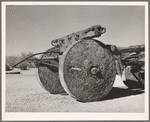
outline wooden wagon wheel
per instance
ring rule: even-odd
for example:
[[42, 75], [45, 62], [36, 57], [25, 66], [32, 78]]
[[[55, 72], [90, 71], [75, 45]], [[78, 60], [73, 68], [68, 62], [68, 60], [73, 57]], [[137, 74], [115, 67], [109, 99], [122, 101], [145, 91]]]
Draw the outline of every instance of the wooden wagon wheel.
[[[45, 66], [39, 66], [37, 69], [37, 76], [39, 80], [39, 82], [44, 89], [52, 94], [66, 93], [65, 92], [65, 91], [62, 86], [60, 82], [59, 77], [58, 71], [56, 72], [57, 71], [53, 71], [49, 68]], [[58, 62], [59, 64], [59, 62], [55, 60], [50, 60], [49, 63], [59, 66]], [[49, 53], [47, 54], [43, 54], [41, 57], [41, 59], [48, 57], [49, 57], [53, 54]], [[50, 52], [53, 50], [51, 49], [50, 49], [46, 52]]]
[[95, 40], [89, 39], [84, 39], [86, 40], [79, 41], [73, 44], [70, 47], [69, 46], [65, 52], [61, 57], [61, 61], [59, 64], [59, 75], [61, 83], [66, 92], [70, 95], [78, 100], [83, 102], [98, 101], [105, 97], [110, 91], [112, 88], [115, 79], [116, 73], [114, 60], [110, 51], [106, 48], [104, 44]]

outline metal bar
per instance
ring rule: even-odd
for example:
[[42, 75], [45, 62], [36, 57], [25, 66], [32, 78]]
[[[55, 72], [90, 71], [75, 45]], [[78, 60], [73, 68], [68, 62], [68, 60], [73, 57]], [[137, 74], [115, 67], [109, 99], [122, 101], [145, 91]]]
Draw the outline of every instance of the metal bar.
[[[23, 60], [12, 66], [12, 68], [16, 67], [16, 66], [30, 58], [37, 55], [50, 53], [56, 53], [63, 54], [60, 52], [53, 51], [51, 52], [43, 52], [34, 54], [28, 57]], [[36, 60], [37, 60], [37, 59], [36, 58]]]
[[39, 67], [41, 64], [46, 66], [53, 70], [56, 70], [54, 71], [58, 72], [58, 66], [52, 64], [46, 63], [42, 61], [40, 62], [39, 63]]

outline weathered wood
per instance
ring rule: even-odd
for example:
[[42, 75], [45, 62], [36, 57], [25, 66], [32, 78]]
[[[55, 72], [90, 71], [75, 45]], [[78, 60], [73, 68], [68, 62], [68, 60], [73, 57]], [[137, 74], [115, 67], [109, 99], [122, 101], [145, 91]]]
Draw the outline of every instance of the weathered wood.
[[[57, 67], [59, 67], [59, 62], [56, 60], [48, 60], [50, 61], [46, 63], [46, 65], [42, 64], [38, 66], [38, 73], [37, 71], [38, 75], [39, 81], [41, 85], [44, 89], [52, 94], [56, 94], [65, 93], [65, 91], [62, 86], [59, 79], [59, 76]], [[55, 52], [55, 48], [52, 48], [47, 51], [52, 53], [45, 54], [40, 58], [42, 59], [48, 59], [50, 57], [56, 57], [60, 54]], [[48, 63], [55, 66], [53, 69], [52, 65], [50, 68], [47, 64], [48, 64]]]
[[145, 45], [134, 45], [136, 46], [123, 47], [117, 47], [119, 52], [121, 53], [125, 53], [138, 52], [145, 51]]
[[132, 89], [133, 88], [143, 88], [144, 90], [144, 82], [145, 84], [144, 76], [144, 72], [143, 68], [144, 70], [145, 60], [145, 45], [136, 45], [134, 46], [126, 47], [122, 48], [124, 47], [118, 47], [118, 50], [121, 56], [121, 60], [122, 64], [124, 67], [124, 69], [122, 73], [122, 79], [124, 83], [127, 87]]
[[115, 78], [116, 74], [115, 63], [114, 59], [111, 53], [107, 48], [103, 47], [98, 43], [92, 39], [89, 39], [85, 40], [79, 41], [69, 47], [66, 51], [61, 57], [60, 59], [61, 61], [59, 65], [59, 74], [61, 83], [64, 88], [68, 94], [80, 101], [86, 102], [93, 101], [98, 101], [105, 97], [110, 91], [113, 85]]
[[79, 40], [81, 40], [87, 38], [91, 38], [91, 39], [96, 37], [100, 37], [101, 35], [102, 34], [106, 32], [106, 28], [105, 28], [100, 25], [95, 25], [91, 27], [80, 31], [76, 32], [73, 33], [58, 39], [52, 40], [51, 44], [55, 47], [59, 47], [60, 49], [60, 51], [65, 52], [66, 49], [73, 43]]
[[138, 67], [126, 66], [128, 67], [125, 67], [122, 75], [122, 79], [124, 83], [127, 87], [131, 89], [138, 88], [144, 88], [144, 81], [145, 83], [144, 78], [144, 74], [139, 72], [138, 69], [139, 71]]

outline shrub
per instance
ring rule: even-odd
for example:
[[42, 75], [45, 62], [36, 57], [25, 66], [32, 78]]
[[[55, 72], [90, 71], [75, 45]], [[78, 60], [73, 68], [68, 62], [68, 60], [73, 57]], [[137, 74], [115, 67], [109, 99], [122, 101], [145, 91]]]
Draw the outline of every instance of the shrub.
[[[21, 55], [15, 56], [6, 56], [6, 63], [10, 64], [10, 66], [12, 66], [23, 60], [28, 57], [32, 55], [34, 53], [30, 52], [27, 52], [29, 53], [22, 52]], [[33, 61], [35, 60], [27, 60], [23, 62], [19, 65], [15, 67], [17, 67], [23, 70], [25, 70], [29, 67], [30, 68], [35, 68], [34, 62]], [[8, 69], [7, 65], [6, 68]], [[33, 59], [35, 58], [30, 58]]]
[[6, 71], [10, 71], [11, 69], [9, 64], [7, 62], [6, 67]]
[[21, 70], [27, 70], [28, 66], [25, 64], [23, 64], [19, 66]]

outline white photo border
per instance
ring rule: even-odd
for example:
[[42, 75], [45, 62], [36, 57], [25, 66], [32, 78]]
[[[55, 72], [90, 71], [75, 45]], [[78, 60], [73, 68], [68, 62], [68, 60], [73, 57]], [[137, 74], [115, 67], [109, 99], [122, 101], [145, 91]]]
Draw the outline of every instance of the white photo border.
[[[64, 2], [60, 1], [54, 2], [43, 2], [45, 1], [39, 2], [20, 2], [16, 1], [18, 2], [1, 2], [2, 14], [1, 12], [2, 24], [1, 22], [2, 28], [2, 65], [1, 63], [2, 69], [2, 120], [12, 121], [13, 120], [21, 120], [19, 121], [26, 120], [39, 120], [37, 121], [44, 120], [57, 120], [61, 121], [66, 120], [89, 120], [87, 121], [94, 120], [99, 120], [97, 121], [104, 120], [148, 120], [149, 118], [149, 76], [149, 69], [148, 71], [149, 65], [149, 52], [148, 54], [149, 46], [149, 38], [148, 33], [149, 35], [148, 16], [148, 2]], [[145, 81], [148, 81], [146, 82], [145, 83], [145, 112], [143, 113], [93, 113], [63, 113], [65, 112], [57, 113], [52, 113], [54, 112], [48, 113], [35, 113], [30, 112], [26, 113], [21, 113], [17, 112], [13, 113], [5, 112], [5, 76], [6, 78], [5, 71], [5, 67], [6, 41], [6, 5], [100, 5], [119, 6], [145, 6], [145, 66]]]

